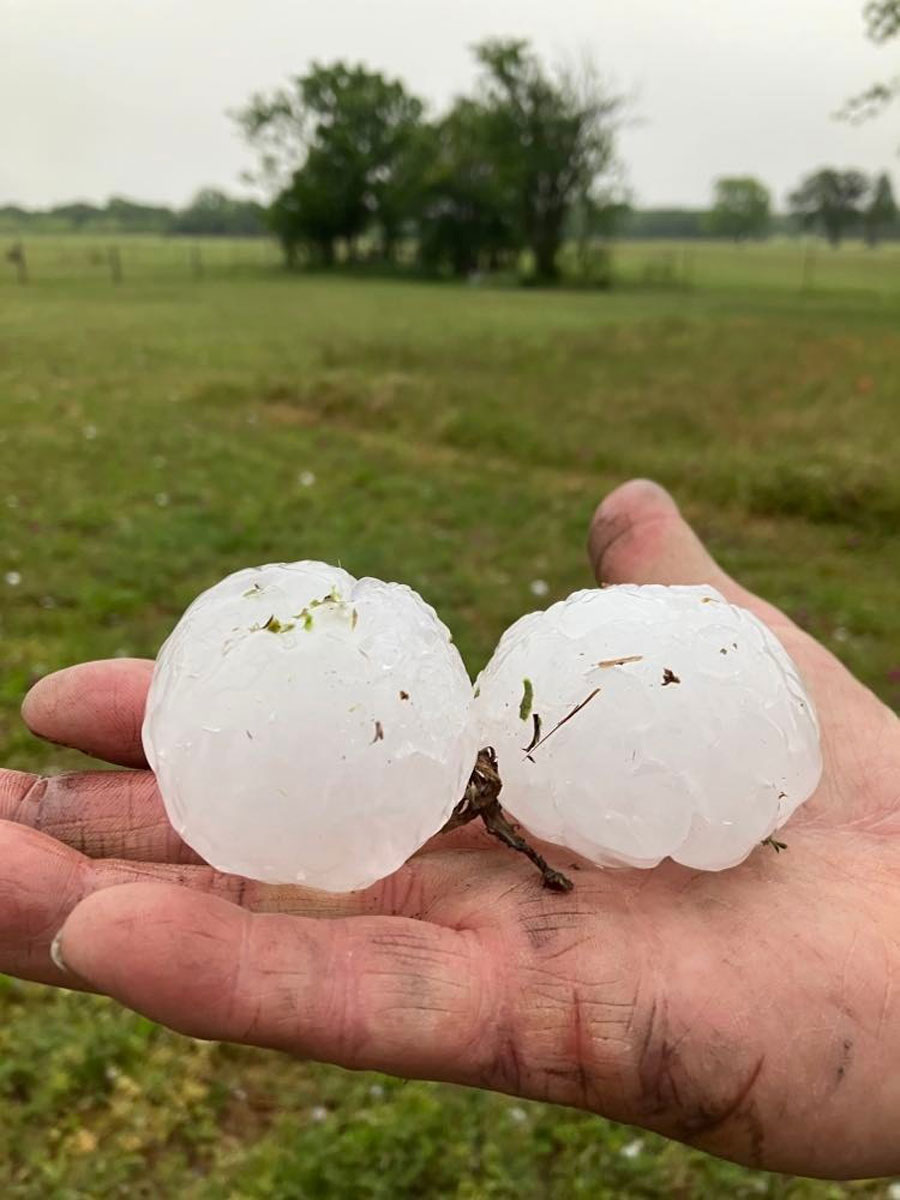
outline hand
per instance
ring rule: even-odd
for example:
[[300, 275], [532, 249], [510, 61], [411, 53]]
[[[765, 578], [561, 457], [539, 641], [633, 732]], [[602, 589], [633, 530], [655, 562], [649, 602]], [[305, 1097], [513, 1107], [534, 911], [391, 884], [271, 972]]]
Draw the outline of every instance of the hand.
[[[900, 947], [900, 721], [823, 649], [778, 611], [740, 588], [714, 564], [664, 492], [649, 483], [629, 483], [597, 510], [589, 547], [598, 578], [611, 582], [710, 583], [769, 623], [799, 665], [818, 704], [827, 765], [821, 788], [786, 828], [787, 853], [760, 848], [741, 867], [715, 875], [667, 864], [653, 871], [601, 871], [582, 863], [571, 895], [542, 891], [531, 866], [471, 827], [435, 840], [395, 875], [365, 892], [335, 898], [223, 876], [200, 864], [168, 827], [149, 772], [89, 773], [43, 781], [10, 772], [1, 777], [0, 969], [29, 978], [96, 989], [164, 1024], [197, 1037], [253, 1043], [351, 1067], [456, 1082], [577, 1106], [652, 1129], [746, 1164], [802, 1174], [851, 1177], [899, 1172]], [[138, 733], [151, 664], [113, 661], [77, 667], [41, 682], [25, 702], [24, 717], [36, 732], [130, 767], [143, 767]], [[50, 942], [59, 928], [65, 975], [50, 962]], [[567, 866], [573, 856], [550, 847], [551, 860]]]

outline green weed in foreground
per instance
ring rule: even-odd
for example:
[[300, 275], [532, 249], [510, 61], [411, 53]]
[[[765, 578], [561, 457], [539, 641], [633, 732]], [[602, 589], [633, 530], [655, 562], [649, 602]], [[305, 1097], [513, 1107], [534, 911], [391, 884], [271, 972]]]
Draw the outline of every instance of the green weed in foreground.
[[[9, 765], [59, 770], [81, 762], [77, 755], [39, 744], [22, 732], [15, 710], [29, 681], [81, 657], [153, 653], [190, 597], [228, 571], [255, 561], [318, 556], [366, 573], [408, 580], [438, 606], [475, 671], [507, 623], [535, 603], [529, 585], [546, 579], [552, 599], [588, 582], [582, 547], [589, 514], [604, 491], [631, 474], [652, 474], [672, 487], [726, 566], [794, 614], [895, 707], [900, 701], [900, 634], [895, 618], [900, 488], [894, 458], [900, 378], [900, 306], [856, 295], [798, 298], [773, 292], [549, 294], [253, 275], [213, 281], [124, 284], [65, 282], [3, 291], [0, 338], [0, 736]], [[0, 1189], [9, 1197], [295, 1197], [845, 1196], [851, 1188], [757, 1175], [577, 1113], [449, 1088], [312, 1068], [272, 1055], [179, 1039], [102, 1001], [8, 982], [0, 990]], [[885, 1185], [865, 1185], [864, 1194], [886, 1195]]]

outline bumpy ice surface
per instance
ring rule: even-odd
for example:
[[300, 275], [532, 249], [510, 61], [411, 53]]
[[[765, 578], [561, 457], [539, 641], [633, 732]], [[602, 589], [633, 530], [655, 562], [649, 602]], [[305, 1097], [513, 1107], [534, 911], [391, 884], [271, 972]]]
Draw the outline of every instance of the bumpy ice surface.
[[[543, 612], [528, 614], [508, 629], [478, 681], [477, 720], [482, 742], [495, 746], [504, 785], [500, 803], [536, 836], [568, 847], [599, 864], [651, 867], [667, 856], [696, 869], [719, 870], [738, 864], [762, 840], [773, 833], [815, 789], [822, 770], [816, 713], [791, 660], [775, 636], [749, 612], [731, 605], [711, 587], [620, 586], [579, 592]], [[535, 713], [540, 717], [541, 741], [526, 754], [535, 733]]]
[[447, 629], [419, 596], [406, 586], [361, 579], [322, 563], [304, 562], [240, 570], [201, 595], [187, 610], [160, 652], [148, 700], [142, 739], [172, 823], [187, 843], [217, 868], [276, 883], [297, 882], [334, 892], [361, 888], [391, 873], [440, 828], [463, 793], [479, 747], [470, 723], [471, 683]]

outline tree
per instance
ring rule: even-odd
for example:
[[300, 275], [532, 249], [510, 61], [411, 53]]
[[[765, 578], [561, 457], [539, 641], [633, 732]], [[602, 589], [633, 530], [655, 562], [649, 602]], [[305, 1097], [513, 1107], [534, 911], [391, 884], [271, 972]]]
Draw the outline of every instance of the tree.
[[288, 262], [293, 263], [300, 247], [304, 246], [312, 259], [321, 265], [330, 266], [336, 261], [336, 242], [343, 237], [349, 244], [364, 229], [369, 215], [364, 193], [353, 175], [343, 170], [324, 152], [316, 148], [311, 151], [305, 164], [295, 172], [289, 185], [280, 191], [269, 210], [270, 224], [281, 242]]
[[108, 200], [105, 211], [105, 224], [113, 231], [125, 233], [150, 231], [164, 234], [169, 231], [172, 215], [171, 210], [163, 206], [148, 205], [125, 198], [113, 196]]
[[715, 184], [714, 201], [709, 223], [711, 233], [739, 240], [762, 236], [767, 232], [770, 220], [771, 198], [769, 190], [759, 181], [751, 177], [719, 178]]
[[339, 62], [329, 66], [314, 64], [310, 71], [270, 97], [257, 96], [236, 116], [247, 138], [259, 150], [263, 176], [276, 184], [278, 192], [271, 217], [285, 247], [303, 242], [313, 246], [324, 261], [334, 261], [336, 239], [343, 239], [353, 251], [355, 241], [371, 223], [378, 227], [384, 253], [390, 257], [401, 225], [408, 214], [410, 195], [409, 155], [417, 148], [423, 110], [422, 102], [407, 92], [400, 81], [386, 79], [382, 74]]
[[188, 206], [176, 214], [172, 222], [173, 233], [196, 235], [225, 235], [236, 236], [259, 235], [263, 230], [263, 211], [260, 205], [252, 201], [232, 198], [216, 188], [203, 188], [198, 191]]
[[104, 210], [87, 202], [78, 201], [54, 206], [49, 211], [50, 217], [59, 219], [72, 229], [78, 231], [91, 224], [96, 224], [104, 215]]
[[[874, 84], [848, 101], [837, 115], [841, 118], [859, 124], [879, 114], [895, 99], [900, 95], [900, 76], [892, 79]], [[881, 46], [900, 35], [900, 0], [867, 0], [862, 9], [868, 37]]]
[[863, 11], [869, 35], [876, 42], [883, 43], [900, 34], [900, 0], [867, 0]]
[[806, 229], [820, 227], [833, 246], [838, 245], [849, 229], [860, 220], [860, 202], [869, 190], [868, 180], [861, 172], [853, 170], [840, 171], [826, 167], [807, 176], [789, 198], [790, 206]]
[[487, 40], [474, 48], [482, 73], [476, 102], [484, 113], [486, 144], [502, 192], [510, 196], [510, 218], [522, 241], [533, 253], [535, 274], [539, 280], [551, 281], [557, 277], [557, 258], [567, 217], [574, 201], [591, 193], [601, 175], [613, 162], [615, 119], [622, 105], [619, 98], [608, 95], [591, 75], [579, 80], [567, 72], [548, 73], [524, 40]]
[[421, 261], [430, 270], [449, 268], [456, 276], [465, 276], [476, 270], [495, 268], [503, 255], [516, 246], [514, 215], [516, 199], [493, 159], [489, 116], [483, 107], [469, 99], [459, 99], [445, 117], [428, 130], [432, 156], [426, 168], [422, 184], [422, 201], [419, 222], [419, 248]]
[[883, 236], [897, 221], [898, 211], [890, 178], [885, 172], [877, 177], [872, 187], [869, 201], [863, 213], [863, 223], [866, 240], [870, 246], [876, 246]]

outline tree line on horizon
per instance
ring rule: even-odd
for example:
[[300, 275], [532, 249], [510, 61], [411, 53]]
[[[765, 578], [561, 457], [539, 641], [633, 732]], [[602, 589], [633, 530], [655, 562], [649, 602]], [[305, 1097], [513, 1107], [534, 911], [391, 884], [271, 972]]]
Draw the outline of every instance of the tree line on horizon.
[[[0, 205], [0, 234], [8, 235], [80, 233], [97, 235], [142, 234], [194, 237], [259, 237], [272, 235], [265, 205], [253, 200], [231, 197], [217, 188], [202, 188], [183, 209], [145, 203], [115, 196], [103, 205], [80, 201], [38, 209], [12, 204]], [[618, 238], [641, 240], [692, 240], [697, 239], [760, 240], [770, 236], [789, 237], [816, 231], [827, 237], [823, 220], [816, 221], [816, 210], [776, 211], [767, 188], [752, 176], [717, 179], [711, 207], [633, 207], [626, 201], [620, 205], [611, 233]], [[838, 241], [849, 236], [863, 237], [873, 245], [882, 240], [900, 240], [900, 230], [890, 177], [878, 175], [870, 188], [868, 205], [838, 203]], [[829, 186], [821, 177], [843, 173], [823, 168], [816, 188]], [[823, 217], [827, 206], [818, 206]]]
[[479, 70], [472, 95], [457, 98], [447, 112], [433, 118], [403, 83], [360, 65], [318, 64], [271, 95], [257, 95], [234, 116], [260, 160], [255, 182], [266, 184], [271, 200], [267, 206], [204, 187], [183, 210], [112, 197], [104, 206], [78, 202], [35, 212], [14, 205], [0, 206], [1, 232], [151, 233], [178, 236], [277, 236], [288, 264], [328, 267], [340, 262], [413, 262], [428, 273], [458, 275], [515, 267], [527, 256], [534, 279], [547, 283], [558, 276], [562, 246], [574, 247], [581, 274], [590, 278], [593, 255], [602, 279], [603, 246], [611, 237], [760, 239], [773, 234], [820, 233], [835, 246], [847, 236], [861, 236], [870, 244], [900, 236], [900, 224], [889, 175], [824, 167], [807, 175], [789, 197], [789, 213], [774, 213], [770, 190], [753, 176], [719, 178], [709, 209], [634, 209], [623, 186], [615, 147], [624, 101], [603, 86], [594, 70], [548, 69], [523, 40], [492, 39], [473, 48]]
[[208, 187], [199, 189], [189, 204], [182, 208], [144, 203], [115, 195], [102, 205], [80, 200], [40, 209], [31, 209], [15, 204], [0, 205], [0, 232], [19, 234], [31, 233], [142, 234], [201, 236], [259, 236], [269, 234], [265, 206], [254, 200], [232, 197], [217, 188]]

